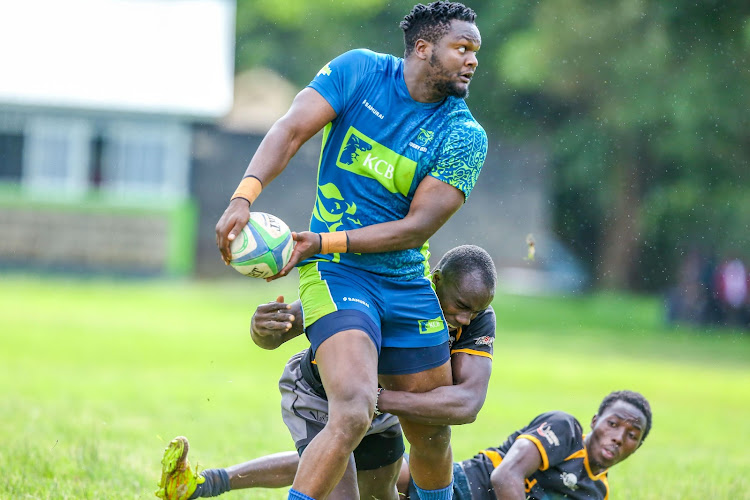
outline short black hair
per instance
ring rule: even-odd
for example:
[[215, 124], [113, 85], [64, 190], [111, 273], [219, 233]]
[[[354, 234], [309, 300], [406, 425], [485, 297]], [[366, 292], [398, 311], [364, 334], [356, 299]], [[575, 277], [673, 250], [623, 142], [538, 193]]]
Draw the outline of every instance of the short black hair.
[[409, 55], [414, 49], [414, 45], [419, 38], [432, 43], [439, 41], [448, 31], [453, 20], [457, 20], [475, 23], [476, 14], [473, 10], [458, 2], [436, 1], [427, 5], [419, 4], [415, 5], [410, 13], [406, 15], [400, 23], [400, 27], [404, 32], [405, 56]]
[[468, 275], [478, 271], [484, 286], [494, 294], [497, 281], [497, 274], [494, 262], [488, 252], [480, 247], [475, 245], [462, 245], [452, 249], [445, 253], [434, 269], [440, 270], [446, 280], [452, 280], [459, 276]]
[[641, 443], [645, 440], [651, 429], [652, 423], [652, 413], [650, 405], [647, 399], [638, 392], [626, 390], [612, 392], [603, 399], [598, 410], [597, 416], [602, 415], [604, 411], [618, 401], [624, 401], [636, 407], [643, 413], [646, 418], [646, 425], [642, 435]]

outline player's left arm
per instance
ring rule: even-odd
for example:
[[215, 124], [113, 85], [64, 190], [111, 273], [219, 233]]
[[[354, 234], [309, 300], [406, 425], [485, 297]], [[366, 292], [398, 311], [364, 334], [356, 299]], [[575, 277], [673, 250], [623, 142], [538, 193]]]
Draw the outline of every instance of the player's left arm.
[[490, 480], [498, 500], [522, 500], [526, 499], [525, 486], [525, 479], [529, 477], [543, 465], [542, 456], [536, 445], [527, 439], [517, 439], [508, 451], [499, 466], [492, 471]]
[[453, 386], [443, 386], [424, 393], [415, 393], [400, 391], [382, 391], [378, 400], [378, 410], [409, 418], [412, 421], [426, 424], [457, 425], [474, 422], [485, 400], [492, 367], [492, 358], [460, 352], [452, 355], [451, 360], [454, 382]]
[[[430, 176], [426, 176], [419, 184], [411, 203], [409, 211], [403, 219], [382, 223], [346, 231], [348, 242], [347, 251], [353, 253], [376, 253], [402, 250], [421, 247], [463, 204], [465, 200], [464, 192], [454, 186]], [[321, 251], [320, 234], [307, 231], [292, 234], [296, 243], [289, 263], [276, 275], [267, 280], [275, 279], [286, 275], [300, 262]]]

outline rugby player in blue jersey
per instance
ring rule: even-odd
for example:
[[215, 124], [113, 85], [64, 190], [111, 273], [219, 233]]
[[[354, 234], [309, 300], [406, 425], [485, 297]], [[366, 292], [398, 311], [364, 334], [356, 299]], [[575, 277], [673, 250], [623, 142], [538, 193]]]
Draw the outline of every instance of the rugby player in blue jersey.
[[[387, 390], [422, 392], [452, 384], [448, 328], [430, 284], [427, 241], [466, 201], [476, 182], [487, 151], [487, 136], [463, 102], [478, 64], [476, 54], [482, 42], [473, 11], [460, 3], [440, 1], [414, 7], [401, 23], [405, 41], [404, 59], [361, 49], [345, 53], [325, 65], [309, 85], [296, 96], [287, 114], [274, 124], [255, 153], [238, 188], [216, 227], [217, 244], [225, 263], [231, 261], [230, 243], [247, 223], [249, 208], [265, 186], [281, 173], [302, 144], [323, 129], [323, 144], [319, 163], [317, 193], [309, 230], [293, 234], [295, 245], [290, 263], [274, 278], [286, 275], [295, 266], [300, 266], [300, 293], [305, 329], [329, 399], [329, 422], [304, 450], [289, 498], [325, 500], [344, 474], [350, 456], [370, 426], [379, 384]], [[405, 417], [400, 422], [411, 447], [411, 472], [423, 500], [452, 499], [452, 459], [449, 427], [425, 424]]]
[[[461, 424], [474, 421], [485, 400], [491, 372], [496, 323], [494, 311], [489, 304], [494, 296], [497, 278], [494, 263], [486, 251], [474, 245], [462, 245], [447, 252], [439, 261], [432, 274], [434, 287], [450, 329], [451, 364], [454, 384], [423, 393], [415, 393], [385, 390], [379, 393], [377, 407], [384, 412], [374, 417], [371, 426], [351, 457], [345, 477], [330, 494], [329, 499], [351, 500], [357, 497], [382, 500], [398, 500], [396, 482], [400, 474], [404, 449], [401, 428], [395, 415], [410, 418], [428, 424]], [[291, 486], [298, 463], [298, 453], [282, 453], [225, 468], [203, 470], [199, 475], [191, 469], [187, 458], [188, 440], [178, 436], [166, 447], [164, 462], [176, 461], [176, 472], [163, 478], [158, 494], [168, 500], [182, 500], [203, 497], [214, 497], [226, 492], [245, 488]], [[324, 429], [328, 414], [326, 393], [308, 348], [289, 359], [279, 383], [282, 399], [282, 416], [293, 437], [297, 450], [300, 455], [314, 437]], [[254, 341], [263, 348], [272, 349], [302, 334], [300, 303], [284, 304], [282, 296], [277, 301], [260, 305], [253, 316], [251, 330]]]

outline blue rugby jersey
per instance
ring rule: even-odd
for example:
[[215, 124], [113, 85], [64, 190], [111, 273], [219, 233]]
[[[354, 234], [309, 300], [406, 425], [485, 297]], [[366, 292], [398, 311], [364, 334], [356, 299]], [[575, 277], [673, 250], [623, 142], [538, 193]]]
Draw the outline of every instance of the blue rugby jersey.
[[[429, 175], [460, 189], [467, 199], [475, 184], [487, 152], [487, 138], [485, 132], [471, 114], [462, 98], [449, 97], [438, 103], [420, 103], [412, 99], [405, 84], [403, 59], [358, 48], [341, 55], [322, 68], [309, 86], [319, 92], [336, 111], [338, 117], [325, 127], [318, 174], [317, 194], [310, 225], [310, 231], [323, 232], [349, 230], [384, 222], [402, 219], [406, 216], [418, 184]], [[397, 280], [410, 280], [429, 274], [429, 246], [426, 242], [423, 247], [385, 253], [315, 255], [311, 260], [327, 260], [344, 264]]]

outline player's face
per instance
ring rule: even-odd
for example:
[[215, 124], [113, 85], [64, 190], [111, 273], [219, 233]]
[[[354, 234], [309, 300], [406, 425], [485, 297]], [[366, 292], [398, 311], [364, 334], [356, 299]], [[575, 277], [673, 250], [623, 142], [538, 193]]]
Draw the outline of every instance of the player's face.
[[598, 473], [624, 460], [636, 451], [641, 442], [643, 431], [646, 425], [646, 417], [638, 408], [624, 401], [616, 401], [600, 415], [594, 416], [591, 424], [592, 432], [587, 438], [586, 443], [590, 464], [594, 473]]
[[476, 54], [481, 44], [481, 37], [475, 24], [464, 21], [453, 20], [449, 30], [439, 41], [435, 43], [429, 60], [430, 66], [430, 72], [426, 82], [432, 87], [434, 92], [442, 97], [453, 96], [464, 98], [468, 95], [470, 81], [478, 65]]
[[493, 299], [493, 293], [483, 285], [481, 279], [472, 275], [465, 276], [454, 279], [445, 279], [442, 273], [436, 272], [434, 276], [435, 290], [450, 330], [454, 330], [462, 326], [467, 326], [479, 313], [487, 308]]

